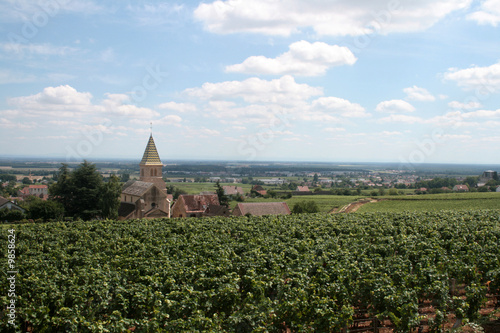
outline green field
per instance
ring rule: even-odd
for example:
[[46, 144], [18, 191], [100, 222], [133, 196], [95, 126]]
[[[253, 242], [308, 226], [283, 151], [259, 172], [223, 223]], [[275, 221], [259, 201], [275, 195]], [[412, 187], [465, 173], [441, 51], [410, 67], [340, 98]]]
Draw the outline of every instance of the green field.
[[[465, 321], [478, 321], [488, 293], [500, 294], [500, 217], [497, 211], [470, 211], [463, 212], [347, 214], [305, 214], [284, 216], [137, 220], [117, 221], [113, 220], [15, 224], [0, 226], [0, 265], [3, 272], [15, 278], [0, 284], [0, 332], [135, 332], [338, 332], [344, 329], [351, 331], [356, 320], [377, 317], [393, 332], [415, 332], [423, 324], [435, 332], [459, 315]], [[419, 309], [424, 303], [432, 305], [433, 312], [424, 324]], [[7, 316], [13, 298], [17, 316], [10, 325]], [[6, 249], [15, 251], [10, 263]], [[449, 282], [456, 281], [457, 291]]]
[[386, 196], [378, 198], [385, 200], [374, 203], [369, 203], [364, 205], [357, 210], [358, 213], [371, 212], [390, 212], [413, 211], [428, 211], [451, 210], [459, 210], [457, 211], [484, 209], [500, 209], [500, 193], [462, 193], [434, 194], [407, 196]]
[[[315, 201], [319, 208], [319, 211], [325, 213], [329, 212], [335, 208], [339, 208], [352, 202], [366, 197], [356, 196], [348, 196], [326, 195], [310, 195], [306, 196], [295, 196], [289, 199], [271, 198], [267, 199], [263, 198], [246, 198], [244, 202], [286, 202], [291, 210], [295, 204], [302, 201]], [[230, 207], [234, 209], [237, 203], [236, 201], [230, 202]]]

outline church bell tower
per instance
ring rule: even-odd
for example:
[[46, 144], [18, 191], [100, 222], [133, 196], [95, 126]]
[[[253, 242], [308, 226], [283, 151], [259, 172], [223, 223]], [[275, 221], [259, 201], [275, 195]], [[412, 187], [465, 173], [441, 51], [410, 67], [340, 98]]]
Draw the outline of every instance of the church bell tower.
[[163, 179], [162, 174], [162, 169], [163, 165], [161, 161], [154, 142], [153, 138], [151, 134], [147, 145], [142, 159], [140, 163], [140, 181], [154, 183], [157, 187], [166, 192], [166, 185]]

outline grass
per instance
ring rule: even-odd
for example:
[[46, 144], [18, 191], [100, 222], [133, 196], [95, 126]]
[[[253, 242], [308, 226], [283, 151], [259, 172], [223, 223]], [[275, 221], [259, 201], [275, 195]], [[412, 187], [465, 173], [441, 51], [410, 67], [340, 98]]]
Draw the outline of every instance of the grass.
[[[472, 193], [444, 193], [440, 194], [380, 196], [374, 197], [380, 199], [386, 199], [376, 203], [369, 203], [360, 207], [356, 212], [389, 212], [412, 211], [466, 210], [475, 209], [500, 209], [500, 193], [490, 192], [484, 193], [474, 192]], [[335, 208], [339, 208], [345, 205], [363, 198], [370, 197], [370, 191], [364, 190], [361, 196], [313, 195], [315, 196], [295, 196], [289, 199], [275, 198], [263, 199], [265, 198], [245, 198], [245, 202], [286, 202], [291, 210], [297, 202], [312, 200], [316, 202], [319, 207], [320, 211], [326, 213]], [[167, 183], [167, 185], [173, 185], [185, 191], [189, 194], [198, 194], [201, 192], [215, 192], [215, 183]], [[245, 193], [249, 193], [253, 185], [245, 184], [221, 183], [221, 186], [237, 186], [242, 187]], [[237, 205], [237, 201], [231, 201], [229, 206], [233, 209]], [[264, 188], [279, 190], [278, 188], [270, 186], [264, 186]], [[407, 190], [404, 192], [408, 194], [414, 192], [414, 190]]]
[[451, 210], [493, 209], [500, 209], [500, 193], [491, 192], [487, 193], [454, 193], [412, 196], [390, 196], [378, 197], [385, 200], [378, 202], [365, 204], [356, 211], [360, 213], [371, 212], [390, 212], [413, 211], [428, 211]]
[[[302, 201], [315, 201], [319, 207], [320, 211], [325, 213], [330, 211], [335, 208], [339, 208], [352, 202], [365, 197], [359, 196], [347, 196], [325, 195], [317, 195], [313, 196], [296, 196], [289, 199], [273, 198], [266, 199], [262, 198], [246, 198], [245, 202], [286, 202], [291, 210], [295, 204]], [[237, 203], [236, 201], [230, 202], [230, 207], [234, 209]]]

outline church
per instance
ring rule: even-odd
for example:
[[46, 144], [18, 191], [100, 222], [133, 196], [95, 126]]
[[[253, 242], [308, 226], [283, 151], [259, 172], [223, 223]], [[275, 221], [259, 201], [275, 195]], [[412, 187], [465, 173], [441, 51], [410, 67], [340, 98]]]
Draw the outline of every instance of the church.
[[158, 154], [152, 134], [151, 134], [140, 164], [140, 175], [139, 180], [131, 180], [124, 184], [121, 195], [121, 202], [118, 213], [119, 219], [123, 220], [128, 219], [153, 218], [170, 218], [170, 204], [172, 200], [172, 196], [167, 194], [166, 185], [162, 175], [162, 169], [163, 165]]

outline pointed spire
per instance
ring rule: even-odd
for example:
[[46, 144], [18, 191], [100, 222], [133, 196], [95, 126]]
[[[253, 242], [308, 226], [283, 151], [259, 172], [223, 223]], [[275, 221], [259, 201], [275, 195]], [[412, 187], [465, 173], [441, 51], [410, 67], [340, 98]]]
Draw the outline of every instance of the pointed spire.
[[153, 139], [152, 134], [151, 134], [147, 145], [142, 159], [140, 163], [142, 165], [162, 165], [160, 158], [158, 153]]

